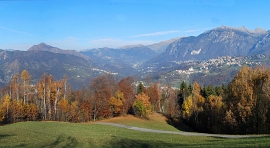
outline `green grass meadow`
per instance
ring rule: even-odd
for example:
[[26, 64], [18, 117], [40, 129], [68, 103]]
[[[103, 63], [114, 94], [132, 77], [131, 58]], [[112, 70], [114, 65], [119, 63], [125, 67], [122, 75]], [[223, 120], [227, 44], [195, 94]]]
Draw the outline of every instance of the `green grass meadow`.
[[205, 137], [187, 136], [168, 134], [161, 134], [141, 132], [105, 125], [75, 123], [53, 122], [20, 122], [22, 123], [11, 124], [3, 126], [0, 126], [0, 147], [71, 147], [122, 147], [120, 148], [129, 147], [199, 147], [270, 147], [270, 137], [253, 138], [231, 139], [221, 138]]

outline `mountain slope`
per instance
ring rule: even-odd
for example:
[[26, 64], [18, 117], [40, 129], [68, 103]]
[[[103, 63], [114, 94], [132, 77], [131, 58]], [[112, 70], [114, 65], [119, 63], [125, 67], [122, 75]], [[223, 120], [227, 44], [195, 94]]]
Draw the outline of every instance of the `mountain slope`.
[[81, 53], [88, 56], [90, 58], [112, 59], [116, 59], [121, 61], [131, 66], [132, 66], [135, 64], [142, 63], [156, 56], [158, 54], [149, 48], [141, 45], [142, 46], [129, 46], [123, 47], [119, 49], [107, 48], [102, 48], [94, 49], [86, 51], [82, 51], [79, 53]]
[[248, 54], [270, 54], [270, 31], [267, 31], [267, 34], [253, 46], [254, 47], [250, 49], [250, 53]]
[[88, 60], [88, 57], [74, 50], [63, 50], [59, 48], [48, 45], [44, 43], [41, 43], [37, 45], [33, 45], [30, 49], [29, 47], [28, 51], [46, 51], [56, 53], [66, 54], [70, 55], [74, 55], [85, 59]]
[[26, 69], [29, 73], [33, 82], [37, 82], [39, 78], [44, 74], [42, 73], [52, 74], [55, 79], [61, 79], [65, 75], [67, 75], [71, 84], [72, 84], [73, 88], [77, 89], [87, 82], [92, 78], [100, 75], [100, 72], [93, 70], [96, 66], [89, 61], [77, 56], [73, 55], [54, 53], [46, 51], [16, 51], [12, 52], [8, 51], [0, 50], [0, 85], [2, 86], [7, 84], [16, 73], [20, 73], [22, 70]]
[[205, 60], [218, 57], [225, 56], [246, 56], [254, 54], [264, 54], [269, 53], [270, 41], [270, 37], [269, 32], [262, 29], [249, 30], [243, 27], [237, 28], [222, 26], [205, 32], [197, 36], [184, 37], [177, 40], [172, 43], [167, 47], [166, 51], [162, 53], [156, 57], [144, 63], [144, 67], [154, 66], [157, 67], [173, 67], [173, 63], [181, 61], [194, 60]]
[[[118, 71], [122, 71], [124, 73], [128, 75], [133, 75], [138, 73], [136, 69], [138, 65], [156, 56], [158, 54], [146, 46], [139, 45], [141, 46], [129, 46], [123, 47], [119, 49], [106, 48], [102, 48], [94, 49], [86, 51], [81, 51], [80, 53], [84, 54], [97, 63], [106, 65], [108, 69], [112, 70], [114, 69]], [[101, 66], [104, 67], [104, 66], [105, 65]]]
[[180, 38], [174, 38], [169, 40], [163, 41], [146, 46], [151, 49], [157, 53], [159, 54], [165, 51], [166, 51], [166, 49], [168, 46], [169, 45], [175, 41], [179, 39]]

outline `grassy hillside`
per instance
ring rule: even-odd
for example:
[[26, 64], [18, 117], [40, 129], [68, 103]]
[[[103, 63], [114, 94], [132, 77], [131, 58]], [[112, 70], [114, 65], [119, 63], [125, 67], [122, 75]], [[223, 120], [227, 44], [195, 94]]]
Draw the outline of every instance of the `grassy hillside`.
[[[146, 128], [158, 130], [177, 131], [176, 132], [180, 130], [187, 131], [194, 131], [191, 128], [183, 124], [175, 123], [169, 120], [165, 117], [163, 115], [156, 113], [154, 113], [147, 118], [149, 119], [143, 119], [137, 118], [131, 115], [128, 115], [124, 117], [117, 117], [101, 121], [104, 122], [106, 122], [122, 124], [130, 126], [134, 126], [144, 128]], [[174, 127], [173, 125], [175, 125], [178, 124], [181, 126]]]
[[106, 125], [88, 124], [81, 124], [58, 122], [23, 122], [2, 126], [0, 128], [0, 147], [270, 147], [270, 137], [254, 138], [232, 139], [206, 137], [187, 136], [168, 134], [161, 134], [141, 132]]

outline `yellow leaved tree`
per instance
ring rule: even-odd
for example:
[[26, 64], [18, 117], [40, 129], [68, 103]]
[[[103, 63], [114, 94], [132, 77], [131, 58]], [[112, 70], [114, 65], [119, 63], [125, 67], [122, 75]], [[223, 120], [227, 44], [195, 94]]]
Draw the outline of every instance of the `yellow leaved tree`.
[[114, 115], [115, 114], [121, 114], [123, 111], [124, 95], [122, 92], [118, 91], [117, 91], [115, 95], [115, 97], [111, 97], [109, 100], [109, 102], [111, 109]]
[[190, 117], [192, 113], [192, 104], [193, 106], [192, 101], [192, 97], [190, 96], [183, 102], [182, 109], [182, 115], [184, 119], [186, 119]]
[[134, 103], [133, 104], [133, 108], [136, 115], [141, 117], [145, 116], [144, 117], [151, 113], [152, 113], [153, 109], [153, 107], [150, 102], [150, 97], [143, 93], [141, 93], [137, 95]]

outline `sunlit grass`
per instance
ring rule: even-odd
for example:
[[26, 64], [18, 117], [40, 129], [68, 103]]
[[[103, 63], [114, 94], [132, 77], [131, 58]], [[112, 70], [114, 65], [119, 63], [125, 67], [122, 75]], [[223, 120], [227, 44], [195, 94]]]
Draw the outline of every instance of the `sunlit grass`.
[[184, 147], [270, 147], [270, 138], [266, 137], [260, 138], [226, 139], [222, 138], [204, 137], [175, 135], [171, 134], [163, 134], [140, 132], [106, 125], [88, 124], [82, 124], [58, 122], [23, 122], [2, 126], [0, 128], [0, 147], [114, 147]]
[[154, 114], [149, 115], [147, 119], [143, 118], [138, 118], [131, 115], [128, 115], [124, 117], [119, 117], [113, 118], [106, 120], [102, 120], [102, 122], [108, 122], [122, 124], [130, 126], [134, 126], [144, 128], [154, 129], [159, 130], [176, 131], [180, 131], [179, 130], [171, 125], [168, 124], [167, 120], [164, 116], [157, 113], [152, 113]]

